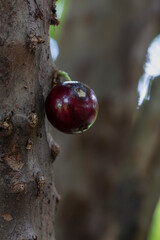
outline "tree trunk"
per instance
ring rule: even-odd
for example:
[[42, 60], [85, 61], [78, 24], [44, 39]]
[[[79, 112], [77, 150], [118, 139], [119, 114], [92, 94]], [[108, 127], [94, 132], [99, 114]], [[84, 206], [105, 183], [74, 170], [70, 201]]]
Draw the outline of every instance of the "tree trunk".
[[154, 209], [159, 197], [160, 171], [159, 155], [160, 127], [160, 109], [159, 104], [160, 88], [159, 79], [154, 80], [152, 91], [151, 101], [146, 103], [137, 111], [137, 104], [138, 100], [137, 87], [138, 82], [143, 72], [143, 66], [148, 45], [159, 31], [160, 9], [159, 1], [137, 0], [124, 0], [120, 1], [108, 0], [88, 0], [82, 1], [76, 0], [70, 6], [69, 12], [60, 44], [61, 54], [58, 60], [58, 66], [69, 73], [72, 79], [86, 83], [96, 91], [99, 101], [99, 115], [97, 121], [89, 131], [81, 135], [73, 137], [68, 136], [64, 138], [57, 134], [62, 148], [61, 160], [56, 163], [57, 185], [63, 197], [58, 213], [57, 235], [59, 240], [143, 240], [147, 239], [147, 235]]
[[[53, 175], [53, 160], [51, 153], [55, 155], [53, 141], [48, 144], [44, 121], [44, 99], [50, 88], [53, 74], [55, 68], [51, 59], [49, 44], [49, 25], [54, 15], [52, 11], [54, 7], [52, 0], [1, 0], [0, 5], [0, 103], [0, 201], [0, 239], [15, 240], [45, 240], [54, 239], [54, 232], [55, 210], [56, 204], [59, 198], [54, 186]], [[49, 144], [53, 148], [49, 148]]]

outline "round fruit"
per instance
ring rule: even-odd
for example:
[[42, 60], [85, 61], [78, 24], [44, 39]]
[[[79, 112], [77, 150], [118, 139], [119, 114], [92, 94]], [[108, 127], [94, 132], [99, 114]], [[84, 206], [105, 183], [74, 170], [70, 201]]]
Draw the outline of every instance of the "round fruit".
[[66, 133], [78, 133], [86, 131], [95, 121], [97, 116], [98, 110], [98, 104], [96, 96], [93, 90], [84, 84], [76, 81], [67, 81], [54, 87], [48, 96], [45, 103], [46, 114], [48, 119], [53, 126], [59, 130]]

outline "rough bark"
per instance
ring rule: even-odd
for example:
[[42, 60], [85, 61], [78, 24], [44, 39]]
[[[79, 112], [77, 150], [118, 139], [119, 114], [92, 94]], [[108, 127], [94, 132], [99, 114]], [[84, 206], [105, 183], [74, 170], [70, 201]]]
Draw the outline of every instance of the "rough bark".
[[54, 231], [55, 209], [58, 198], [54, 185], [53, 176], [53, 160], [47, 140], [44, 121], [44, 99], [50, 88], [53, 74], [55, 68], [51, 59], [49, 44], [49, 25], [54, 16], [52, 12], [53, 8], [53, 0], [0, 0], [0, 103], [0, 201], [0, 239], [15, 240], [45, 240], [54, 239]]
[[79, 136], [68, 136], [64, 138], [57, 134], [63, 150], [61, 160], [56, 163], [57, 184], [63, 196], [63, 200], [60, 205], [58, 217], [57, 234], [60, 240], [78, 240], [82, 239], [89, 240], [142, 240], [147, 239], [147, 235], [155, 205], [159, 197], [160, 170], [159, 157], [160, 124], [159, 91], [159, 79], [154, 81], [152, 92], [151, 101], [146, 103], [137, 111], [137, 104], [138, 100], [137, 87], [138, 82], [143, 72], [143, 66], [148, 45], [158, 33], [160, 20], [160, 8], [159, 1], [137, 0], [130, 1], [126, 0], [121, 1], [105, 0], [90, 0], [82, 1], [76, 0], [71, 5], [60, 44], [61, 54], [58, 60], [58, 66], [69, 72], [72, 79], [86, 83], [94, 89], [99, 99], [100, 109], [97, 121], [89, 131]]

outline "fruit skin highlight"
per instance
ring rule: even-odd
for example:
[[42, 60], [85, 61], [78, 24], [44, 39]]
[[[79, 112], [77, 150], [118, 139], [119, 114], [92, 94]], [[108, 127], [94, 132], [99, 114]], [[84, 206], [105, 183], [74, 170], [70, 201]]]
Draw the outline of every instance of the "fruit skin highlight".
[[55, 86], [50, 93], [46, 99], [45, 106], [46, 114], [48, 119], [53, 126], [62, 132], [71, 134], [74, 133], [80, 133], [88, 130], [95, 121], [97, 116], [98, 110], [98, 102], [95, 94], [93, 90], [86, 85], [77, 81], [67, 81], [62, 83]]

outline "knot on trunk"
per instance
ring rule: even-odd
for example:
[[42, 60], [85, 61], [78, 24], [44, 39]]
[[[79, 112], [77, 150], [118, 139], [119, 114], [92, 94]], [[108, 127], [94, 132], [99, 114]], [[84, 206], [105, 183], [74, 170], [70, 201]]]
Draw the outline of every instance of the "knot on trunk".
[[33, 141], [32, 143], [31, 139], [28, 139], [26, 147], [27, 150], [31, 150], [33, 146]]
[[38, 118], [37, 114], [33, 112], [33, 114], [32, 112], [29, 116], [29, 122], [31, 127], [34, 128], [37, 126], [38, 122]]
[[53, 162], [59, 154], [60, 152], [60, 148], [58, 144], [54, 143], [53, 143], [51, 147], [51, 153], [53, 158]]
[[36, 112], [32, 112], [28, 115], [26, 115], [22, 113], [14, 113], [11, 118], [12, 118], [13, 125], [18, 126], [16, 127], [27, 128], [26, 122], [31, 128], [35, 128], [37, 126], [38, 122], [38, 116]]
[[27, 41], [28, 43], [29, 51], [31, 52], [35, 52], [35, 51], [39, 45], [40, 44], [44, 43], [46, 41], [42, 38], [43, 37], [39, 35], [37, 36], [33, 34], [30, 34], [28, 37]]
[[5, 191], [9, 193], [21, 193], [25, 191], [25, 187], [27, 183], [22, 173], [13, 170], [8, 168], [7, 166], [1, 166], [1, 169], [0, 174], [2, 175], [3, 181], [3, 186]]
[[39, 196], [43, 189], [46, 183], [46, 179], [44, 175], [40, 172], [38, 172], [36, 177], [37, 191], [37, 196]]
[[26, 182], [21, 173], [14, 173], [14, 174], [11, 179], [10, 186], [10, 192], [13, 193], [19, 193], [24, 192], [26, 184]]
[[56, 4], [54, 0], [51, 10], [51, 14], [50, 25], [59, 25], [60, 22], [59, 21], [57, 17], [56, 6]]
[[13, 127], [12, 123], [7, 120], [0, 122], [0, 137], [6, 137], [10, 135], [11, 135], [13, 128]]
[[24, 165], [24, 161], [22, 156], [20, 152], [19, 151], [15, 149], [15, 150], [10, 152], [6, 154], [1, 158], [12, 170], [16, 170], [17, 171], [21, 170]]

